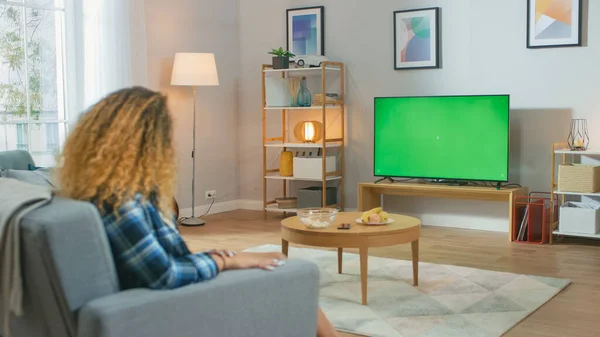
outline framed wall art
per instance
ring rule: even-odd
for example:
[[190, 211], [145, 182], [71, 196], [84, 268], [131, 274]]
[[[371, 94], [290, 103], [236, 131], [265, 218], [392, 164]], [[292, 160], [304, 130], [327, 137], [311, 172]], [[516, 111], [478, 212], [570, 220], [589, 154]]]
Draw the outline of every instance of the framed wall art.
[[295, 55], [325, 55], [324, 32], [324, 6], [312, 7], [290, 9], [287, 10], [287, 49]]
[[527, 0], [527, 48], [544, 48], [563, 47], [582, 46], [582, 0]]
[[440, 68], [440, 7], [409, 10], [394, 11], [394, 66], [395, 70], [406, 69], [433, 68]]

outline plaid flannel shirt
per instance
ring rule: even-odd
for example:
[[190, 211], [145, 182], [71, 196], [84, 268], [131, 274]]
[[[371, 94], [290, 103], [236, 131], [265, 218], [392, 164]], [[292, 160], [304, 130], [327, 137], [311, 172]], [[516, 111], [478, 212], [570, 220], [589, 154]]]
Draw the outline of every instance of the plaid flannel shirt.
[[218, 268], [216, 263], [210, 255], [203, 253], [192, 254], [176, 229], [172, 228], [164, 221], [156, 207], [149, 201], [143, 201], [139, 195], [136, 199], [125, 203], [115, 212], [106, 212], [102, 217], [115, 261], [122, 289], [137, 288], [141, 287], [155, 289], [172, 289], [214, 278], [218, 273]]

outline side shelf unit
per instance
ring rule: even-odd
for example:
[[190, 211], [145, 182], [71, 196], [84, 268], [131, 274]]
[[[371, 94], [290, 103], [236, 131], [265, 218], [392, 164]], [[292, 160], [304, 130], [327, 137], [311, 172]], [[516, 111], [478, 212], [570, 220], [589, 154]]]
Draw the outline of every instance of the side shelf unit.
[[[283, 191], [283, 197], [289, 197], [292, 186], [291, 181], [317, 182], [322, 188], [322, 205], [343, 210], [344, 205], [345, 139], [345, 115], [344, 92], [345, 72], [343, 63], [326, 61], [322, 63], [320, 67], [308, 68], [273, 69], [271, 65], [263, 65], [261, 74], [262, 78], [262, 134], [263, 154], [262, 158], [263, 200], [263, 208], [266, 216], [267, 212], [290, 213], [295, 213], [298, 209], [279, 209], [277, 204], [273, 197], [268, 195], [267, 182], [281, 182]], [[267, 106], [266, 86], [266, 76], [272, 76], [284, 78], [302, 77], [320, 80], [320, 87], [323, 101], [326, 98], [328, 79], [339, 78], [339, 100], [322, 102], [321, 105], [312, 105], [308, 107], [297, 107], [293, 106], [281, 107], [273, 107]], [[269, 168], [267, 163], [268, 151], [275, 149], [282, 151], [297, 149], [312, 149], [321, 150], [322, 179], [309, 179], [281, 176], [279, 168]], [[292, 142], [290, 136], [293, 132], [293, 126], [288, 127], [288, 113], [300, 114], [307, 111], [321, 111], [322, 139], [317, 143], [306, 143]], [[327, 121], [329, 111], [339, 111], [340, 129], [340, 138], [328, 138]], [[277, 137], [267, 137], [267, 131], [268, 117], [275, 115], [278, 110], [281, 115], [281, 135]], [[327, 196], [325, 192], [329, 182], [339, 182], [339, 196], [337, 204], [327, 206]], [[339, 151], [340, 164], [336, 172], [326, 172], [326, 159], [328, 151]]]
[[[573, 151], [569, 149], [566, 143], [555, 143], [552, 145], [551, 170], [551, 189], [554, 194], [558, 196], [558, 210], [566, 200], [566, 196], [593, 197], [600, 197], [600, 193], [590, 193], [566, 192], [558, 190], [558, 184], [556, 176], [557, 172], [557, 164], [556, 157], [560, 155], [560, 164], [565, 165], [571, 163], [574, 156], [582, 156], [600, 158], [600, 151]], [[555, 209], [554, 205], [551, 206], [551, 213], [550, 230], [552, 234], [549, 243], [552, 244], [554, 235], [600, 239], [600, 234], [592, 234], [572, 233], [561, 231], [558, 216], [554, 211]]]

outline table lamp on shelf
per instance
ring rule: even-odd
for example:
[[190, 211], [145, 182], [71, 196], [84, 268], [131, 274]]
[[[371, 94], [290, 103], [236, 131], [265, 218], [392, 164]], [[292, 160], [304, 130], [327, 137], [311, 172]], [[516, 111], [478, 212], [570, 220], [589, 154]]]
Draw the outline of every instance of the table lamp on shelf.
[[297, 124], [294, 128], [294, 134], [296, 138], [301, 142], [308, 143], [316, 143], [322, 139], [323, 128], [323, 124], [317, 121], [304, 121]]
[[179, 223], [186, 226], [201, 226], [205, 224], [204, 220], [195, 217], [195, 174], [196, 134], [196, 114], [197, 86], [215, 86], [219, 85], [218, 75], [216, 65], [214, 54], [210, 53], [177, 53], [175, 56], [171, 80], [171, 85], [176, 86], [187, 86], [192, 88], [193, 96], [193, 132], [192, 169], [192, 213], [191, 217], [185, 219]]

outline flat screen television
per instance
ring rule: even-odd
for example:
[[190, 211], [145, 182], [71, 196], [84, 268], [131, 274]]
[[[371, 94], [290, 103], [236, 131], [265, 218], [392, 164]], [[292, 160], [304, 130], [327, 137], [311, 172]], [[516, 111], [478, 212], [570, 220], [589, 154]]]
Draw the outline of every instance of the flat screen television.
[[508, 182], [509, 138], [509, 95], [471, 95], [467, 96], [406, 97], [376, 97], [374, 105], [374, 175], [378, 177], [419, 178], [437, 180]]

